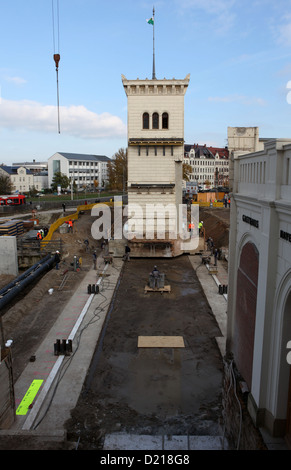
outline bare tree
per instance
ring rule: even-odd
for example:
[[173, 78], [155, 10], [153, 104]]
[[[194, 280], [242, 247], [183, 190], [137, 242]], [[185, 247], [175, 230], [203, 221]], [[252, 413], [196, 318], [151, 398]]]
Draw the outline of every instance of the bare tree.
[[110, 189], [115, 190], [126, 190], [127, 186], [127, 149], [121, 148], [113, 155], [112, 160], [108, 164], [108, 184]]

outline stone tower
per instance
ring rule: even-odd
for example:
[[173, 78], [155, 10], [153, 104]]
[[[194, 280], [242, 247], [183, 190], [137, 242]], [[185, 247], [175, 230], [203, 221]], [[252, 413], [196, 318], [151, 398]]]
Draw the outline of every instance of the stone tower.
[[[175, 217], [179, 215], [179, 206], [182, 202], [182, 164], [184, 152], [184, 98], [190, 79], [190, 74], [181, 80], [177, 79], [128, 80], [122, 74], [122, 80], [128, 103], [128, 205], [129, 211], [133, 206], [137, 209], [134, 215], [136, 232], [130, 243], [132, 256], [158, 256], [171, 257], [181, 254], [181, 245], [178, 237], [173, 236], [173, 227]], [[165, 219], [165, 231], [160, 229]]]

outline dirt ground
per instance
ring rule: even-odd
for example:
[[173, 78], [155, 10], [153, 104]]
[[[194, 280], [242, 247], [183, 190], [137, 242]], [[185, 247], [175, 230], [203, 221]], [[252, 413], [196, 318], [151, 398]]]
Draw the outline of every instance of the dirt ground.
[[[104, 338], [97, 346], [82, 394], [67, 426], [68, 439], [79, 442], [79, 449], [101, 449], [105, 433], [121, 431], [150, 434], [214, 434], [218, 431], [221, 415], [222, 361], [214, 338], [221, 334], [196, 275], [187, 257], [183, 256], [175, 259], [135, 259], [125, 264], [111, 310], [108, 316]], [[60, 271], [50, 270], [17, 302], [3, 316], [5, 339], [13, 339], [13, 373], [16, 380], [66, 304], [75, 288], [92, 264], [92, 249], [100, 250], [100, 243], [91, 238], [92, 216], [84, 214], [74, 223], [74, 234], [54, 233], [54, 239], [62, 238], [65, 244]], [[164, 335], [183, 336], [186, 348], [177, 350], [170, 349], [138, 349], [137, 342], [139, 335]], [[171, 294], [144, 293], [144, 287], [155, 262], [166, 277], [166, 284], [171, 285]], [[227, 214], [223, 215], [223, 209], [213, 225], [208, 211], [203, 211], [204, 225], [210, 237], [210, 230], [216, 230], [214, 240], [218, 240], [218, 233], [221, 233], [221, 246], [227, 246], [228, 230]], [[74, 255], [81, 256], [83, 261], [82, 268], [78, 273], [73, 271], [72, 263]], [[86, 254], [84, 242], [85, 237], [89, 239], [90, 251]], [[56, 295], [50, 297], [47, 290], [53, 286]], [[43, 448], [48, 448], [45, 442]]]
[[206, 235], [206, 238], [211, 237], [214, 242], [215, 248], [228, 249], [229, 239], [230, 210], [223, 208], [215, 209], [211, 209], [200, 207], [199, 212], [200, 220], [202, 220]]
[[[194, 271], [187, 256], [174, 259], [162, 259], [156, 260], [159, 270], [166, 274], [166, 284], [171, 286], [171, 293], [144, 293], [144, 288], [148, 280], [148, 275], [153, 268], [153, 260], [143, 259], [134, 259], [125, 265], [121, 280], [107, 326], [104, 339], [96, 350], [80, 399], [72, 414], [72, 418], [67, 424], [67, 431], [71, 439], [79, 442], [79, 449], [95, 449], [102, 448], [104, 434], [119, 431], [150, 435], [172, 434], [181, 435], [214, 434], [218, 431], [221, 415], [222, 362], [218, 348], [214, 338], [221, 333]], [[184, 336], [185, 348], [176, 350], [172, 348], [137, 348], [138, 336]]]
[[[15, 382], [41, 343], [56, 320], [73, 293], [75, 288], [92, 265], [92, 251], [97, 248], [97, 255], [100, 250], [99, 243], [91, 237], [91, 226], [94, 219], [88, 214], [81, 216], [79, 220], [74, 223], [74, 234], [61, 234], [57, 231], [53, 234], [54, 239], [63, 239], [64, 247], [59, 271], [53, 268], [47, 272], [36, 282], [28, 287], [19, 297], [14, 299], [13, 305], [6, 306], [2, 321], [5, 341], [9, 339], [13, 339], [13, 373]], [[82, 258], [82, 268], [78, 271], [74, 271], [72, 264], [75, 255]], [[1, 276], [0, 281], [3, 287], [14, 278], [10, 276]], [[89, 253], [86, 252], [84, 242], [87, 237], [89, 241]], [[54, 288], [54, 295], [50, 296], [48, 292], [50, 288]], [[48, 215], [44, 215], [42, 223], [47, 223]], [[52, 222], [57, 216], [54, 214], [48, 218]], [[40, 216], [40, 226], [42, 221]]]

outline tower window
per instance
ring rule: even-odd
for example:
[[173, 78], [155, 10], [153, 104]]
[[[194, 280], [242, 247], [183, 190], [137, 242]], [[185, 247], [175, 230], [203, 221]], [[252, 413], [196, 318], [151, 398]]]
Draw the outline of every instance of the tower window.
[[153, 113], [152, 120], [152, 128], [155, 129], [159, 129], [159, 114], [157, 113]]
[[168, 129], [168, 113], [163, 113], [162, 116], [162, 128], [164, 129]]
[[143, 129], [149, 129], [149, 115], [148, 113], [144, 113], [143, 116]]

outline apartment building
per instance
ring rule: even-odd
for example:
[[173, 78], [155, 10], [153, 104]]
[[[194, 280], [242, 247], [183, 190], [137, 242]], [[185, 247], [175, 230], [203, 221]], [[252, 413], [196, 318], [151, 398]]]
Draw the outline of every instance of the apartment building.
[[208, 147], [205, 145], [194, 144], [194, 145], [185, 144], [184, 149], [184, 157], [183, 162], [191, 166], [192, 172], [189, 176], [190, 181], [196, 182], [203, 187], [205, 186], [210, 188], [220, 186], [228, 186], [229, 176], [229, 161], [228, 157], [229, 155], [227, 147], [223, 148], [213, 147]]
[[78, 189], [87, 188], [87, 189], [94, 188], [96, 184], [100, 188], [105, 186], [108, 179], [107, 166], [110, 159], [103, 155], [93, 155], [70, 153], [57, 152], [48, 159], [48, 178], [49, 188], [51, 186], [53, 178], [56, 172], [60, 172], [67, 176], [70, 180], [74, 182]]

